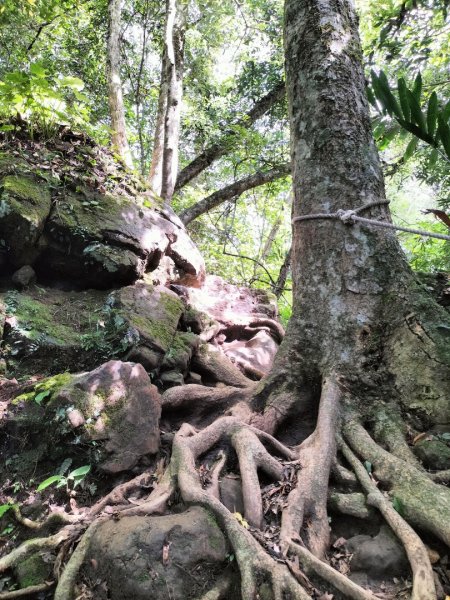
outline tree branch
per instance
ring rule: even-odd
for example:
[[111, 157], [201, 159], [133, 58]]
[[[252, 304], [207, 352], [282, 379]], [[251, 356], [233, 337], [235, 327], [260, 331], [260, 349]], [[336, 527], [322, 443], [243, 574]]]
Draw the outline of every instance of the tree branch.
[[[179, 173], [175, 188], [176, 191], [180, 189], [186, 185], [214, 162], [228, 151], [230, 140], [234, 139], [236, 132], [230, 131], [219, 138], [219, 140], [208, 147], [192, 161]], [[264, 115], [271, 107], [285, 97], [285, 84], [282, 80], [267, 94], [256, 103], [249, 112], [230, 126], [238, 126], [246, 128], [250, 128], [252, 124]]]
[[268, 171], [264, 172], [259, 171], [249, 176], [239, 180], [217, 191], [181, 212], [180, 217], [181, 221], [186, 225], [195, 219], [226, 201], [240, 196], [246, 191], [265, 184], [290, 174], [291, 170], [290, 163], [285, 163], [272, 168]]

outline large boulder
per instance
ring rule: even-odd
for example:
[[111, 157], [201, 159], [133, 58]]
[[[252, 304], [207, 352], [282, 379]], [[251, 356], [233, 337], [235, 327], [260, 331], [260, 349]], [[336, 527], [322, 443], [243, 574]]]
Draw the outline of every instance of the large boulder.
[[150, 598], [154, 600], [182, 600], [201, 597], [213, 584], [225, 567], [228, 548], [223, 534], [214, 519], [205, 509], [194, 507], [182, 513], [164, 516], [134, 517], [124, 517], [117, 521], [107, 521], [96, 527], [84, 565], [84, 571], [91, 581], [100, 582], [94, 591], [97, 599], [126, 600], [146, 600]]
[[39, 253], [38, 242], [42, 234], [46, 221], [51, 209], [51, 195], [48, 186], [38, 177], [27, 173], [2, 175], [1, 167], [6, 165], [0, 161], [0, 273], [3, 268], [15, 269], [34, 261]]
[[11, 401], [3, 422], [3, 438], [10, 459], [5, 461], [3, 468], [9, 475], [13, 472], [25, 475], [23, 470], [27, 468], [39, 471], [41, 463], [47, 470], [49, 465], [57, 466], [64, 460], [71, 458], [74, 463], [91, 464], [109, 473], [115, 473], [133, 468], [143, 456], [156, 453], [159, 448], [159, 421], [161, 409], [160, 397], [156, 387], [152, 385], [148, 375], [141, 365], [117, 361], [110, 361], [90, 372], [73, 375], [66, 373], [42, 380]]
[[149, 371], [178, 369], [185, 372], [192, 353], [198, 344], [198, 337], [191, 333], [176, 332], [185, 306], [173, 291], [163, 287], [139, 282], [134, 285], [125, 287], [108, 294], [99, 290], [69, 291], [33, 286], [20, 292], [12, 290], [0, 295], [0, 326], [3, 330], [3, 355], [7, 362], [9, 376], [15, 376], [56, 374], [65, 371], [75, 372], [100, 365], [110, 358], [124, 357], [133, 362], [139, 362]]
[[109, 152], [90, 143], [81, 146], [78, 139], [76, 153], [71, 142], [57, 143], [50, 141], [38, 144], [29, 139], [21, 139], [23, 159], [17, 159], [12, 146], [0, 141], [0, 219], [0, 272], [11, 272], [27, 264], [35, 268], [39, 280], [50, 282], [61, 279], [74, 288], [90, 287], [103, 289], [132, 283], [149, 271], [155, 270], [165, 255], [173, 261], [177, 280], [184, 281], [187, 276], [190, 285], [200, 285], [205, 275], [204, 262], [198, 250], [187, 234], [182, 223], [142, 182], [115, 163]]
[[[39, 287], [33, 287], [21, 292], [13, 290], [0, 295], [5, 307], [2, 315], [0, 310], [0, 327], [3, 331], [3, 355], [7, 362], [9, 374], [15, 376], [30, 374], [55, 374], [65, 371], [79, 371], [99, 364], [112, 354], [124, 333], [124, 327], [114, 329], [102, 310], [105, 303], [105, 293], [94, 290], [78, 292], [67, 292]], [[99, 326], [99, 321], [104, 324], [104, 328]]]

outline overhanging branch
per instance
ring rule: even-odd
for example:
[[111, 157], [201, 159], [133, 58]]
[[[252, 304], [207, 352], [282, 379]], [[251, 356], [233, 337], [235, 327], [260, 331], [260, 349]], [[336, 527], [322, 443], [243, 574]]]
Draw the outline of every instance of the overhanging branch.
[[247, 112], [245, 116], [241, 118], [231, 125], [231, 131], [226, 133], [220, 137], [218, 141], [212, 144], [200, 154], [183, 169], [179, 173], [175, 188], [175, 192], [186, 185], [214, 162], [229, 151], [230, 140], [234, 139], [236, 133], [232, 131], [232, 128], [237, 126], [246, 128], [250, 128], [254, 122], [260, 118], [275, 104], [283, 99], [285, 95], [285, 84], [282, 80], [265, 96], [255, 103], [251, 110]]
[[179, 215], [182, 222], [186, 225], [195, 219], [226, 201], [238, 197], [248, 190], [265, 184], [290, 174], [291, 170], [290, 162], [275, 166], [267, 172], [257, 172], [249, 176], [239, 180], [217, 191], [186, 209]]

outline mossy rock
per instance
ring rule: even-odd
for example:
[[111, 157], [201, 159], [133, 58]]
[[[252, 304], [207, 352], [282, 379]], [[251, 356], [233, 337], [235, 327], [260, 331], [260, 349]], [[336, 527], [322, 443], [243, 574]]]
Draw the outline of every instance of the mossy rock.
[[199, 347], [200, 339], [196, 334], [189, 332], [181, 332], [177, 331], [173, 339], [171, 346], [165, 355], [161, 367], [164, 370], [178, 370], [184, 373], [187, 371], [190, 361], [194, 352]]
[[43, 232], [44, 226], [51, 209], [51, 196], [50, 189], [47, 183], [32, 175], [15, 174], [3, 177], [0, 181], [0, 254], [8, 258], [4, 262], [11, 271], [23, 265], [33, 263], [39, 253], [38, 242]]
[[133, 286], [128, 286], [111, 294], [111, 301], [118, 312], [136, 332], [140, 343], [145, 345], [161, 354], [161, 358], [172, 346], [179, 322], [184, 309], [182, 301], [175, 293], [164, 287], [141, 283], [137, 283]]
[[3, 301], [7, 317], [4, 338], [4, 355], [8, 364], [9, 374], [14, 377], [40, 374], [44, 375], [57, 373], [63, 371], [75, 371], [100, 364], [117, 353], [125, 332], [123, 326], [114, 327], [114, 315], [111, 311], [105, 312], [106, 293], [94, 290], [79, 292], [67, 292], [34, 286], [23, 292], [11, 291], [4, 294]]
[[442, 441], [436, 438], [430, 439], [423, 439], [414, 446], [414, 452], [422, 462], [426, 468], [434, 470], [445, 470], [450, 469], [450, 448]]
[[9, 451], [0, 471], [4, 476], [27, 477], [34, 471], [34, 477], [56, 470], [62, 461], [70, 457], [75, 465], [89, 464], [113, 473], [133, 468], [142, 456], [155, 453], [159, 447], [159, 437], [160, 399], [158, 391], [141, 365], [116, 361], [109, 361], [91, 372], [74, 375], [63, 373], [39, 382], [26, 392], [14, 399], [11, 413], [5, 427]]
[[17, 580], [21, 589], [31, 586], [42, 584], [51, 579], [52, 571], [52, 563], [49, 561], [45, 561], [40, 553], [35, 553], [21, 561], [14, 569]]

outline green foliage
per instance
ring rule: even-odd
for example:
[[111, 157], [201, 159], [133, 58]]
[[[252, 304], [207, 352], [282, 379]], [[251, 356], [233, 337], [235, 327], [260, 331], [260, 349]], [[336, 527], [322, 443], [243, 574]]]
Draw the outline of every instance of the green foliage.
[[[444, 240], [433, 239], [426, 237], [421, 237], [409, 235], [401, 235], [401, 242], [412, 268], [417, 271], [426, 272], [450, 272], [450, 260], [449, 243]], [[431, 223], [429, 221], [423, 221], [416, 224], [418, 228], [438, 233], [448, 234], [448, 230], [441, 222]]]
[[[14, 71], [4, 74], [0, 84], [0, 118], [9, 119], [18, 115], [23, 119], [47, 131], [51, 130], [52, 125], [63, 123], [78, 125], [87, 122], [88, 116], [85, 104], [86, 98], [81, 92], [85, 84], [77, 77], [51, 77], [40, 62], [31, 63], [29, 70]], [[0, 128], [4, 131], [12, 128], [12, 125], [6, 124]]]
[[68, 488], [72, 486], [74, 490], [78, 485], [82, 484], [91, 469], [91, 465], [85, 465], [72, 471], [66, 476], [62, 474], [57, 474], [50, 477], [40, 483], [37, 489], [38, 492], [43, 490], [52, 485], [56, 483], [56, 488], [64, 487]]
[[378, 75], [372, 69], [371, 74], [372, 88], [369, 98], [373, 106], [383, 114], [386, 114], [395, 119], [402, 128], [415, 136], [407, 147], [403, 157], [404, 162], [413, 156], [416, 145], [415, 137], [422, 140], [445, 155], [450, 163], [450, 149], [449, 102], [445, 105], [439, 102], [437, 94], [433, 91], [426, 102], [422, 98], [422, 78], [420, 72], [417, 76], [412, 89], [408, 88], [404, 77], [399, 78], [396, 90], [391, 89], [387, 76], [382, 70]]

